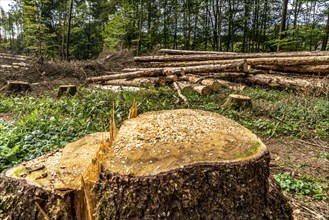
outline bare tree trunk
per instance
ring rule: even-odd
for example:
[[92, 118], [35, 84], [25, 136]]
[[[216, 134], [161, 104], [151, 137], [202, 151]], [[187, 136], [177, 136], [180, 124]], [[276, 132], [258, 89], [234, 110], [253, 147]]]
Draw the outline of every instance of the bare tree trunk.
[[69, 59], [70, 57], [69, 48], [70, 50], [70, 42], [71, 26], [72, 15], [73, 7], [73, 0], [70, 0], [70, 7], [69, 11], [68, 26], [67, 34], [66, 45], [66, 59]]
[[[278, 40], [280, 41], [281, 40], [284, 38], [284, 33], [282, 32], [285, 32], [286, 28], [287, 9], [288, 7], [288, 0], [283, 0], [282, 9], [281, 18], [281, 22], [279, 36]], [[280, 51], [280, 42], [278, 42], [277, 49], [277, 51]]]

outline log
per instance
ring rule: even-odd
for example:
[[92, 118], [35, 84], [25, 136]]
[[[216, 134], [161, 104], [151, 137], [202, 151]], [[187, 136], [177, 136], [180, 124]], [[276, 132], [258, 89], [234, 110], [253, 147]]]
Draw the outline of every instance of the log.
[[247, 96], [240, 95], [234, 94], [230, 94], [229, 96], [223, 105], [223, 107], [232, 110], [242, 110], [251, 109], [252, 107], [252, 105], [251, 98]]
[[8, 81], [7, 83], [6, 90], [9, 92], [18, 93], [22, 92], [26, 92], [30, 90], [31, 88], [31, 87], [30, 83], [22, 81]]
[[160, 49], [159, 52], [164, 54], [171, 55], [190, 55], [209, 54], [229, 55], [237, 55], [252, 54], [258, 56], [262, 54], [264, 54], [264, 56], [272, 55], [287, 56], [312, 56], [319, 55], [317, 56], [325, 55], [329, 55], [329, 53], [325, 52], [324, 53], [320, 51], [306, 51], [286, 52], [281, 52], [261, 53], [243, 53], [231, 52], [211, 51], [201, 51], [185, 50], [165, 49]]
[[77, 93], [77, 89], [76, 85], [61, 85], [59, 88], [58, 92], [57, 97], [62, 97], [64, 95], [73, 96]]
[[328, 64], [329, 60], [329, 56], [309, 56], [307, 57], [296, 57], [276, 58], [278, 57], [272, 58], [265, 58], [251, 59], [247, 59], [246, 62], [250, 65], [254, 66], [259, 65], [282, 65], [286, 66], [305, 65], [317, 65]]
[[196, 93], [203, 96], [206, 95], [210, 95], [212, 93], [212, 89], [208, 86], [198, 84], [194, 83], [184, 82], [177, 82], [177, 83], [180, 88], [182, 92], [187, 93]]
[[156, 70], [147, 70], [131, 72], [123, 73], [119, 73], [108, 75], [86, 78], [87, 82], [96, 82], [112, 80], [119, 79], [131, 79], [140, 77], [144, 77], [149, 76], [147, 77], [163, 75], [163, 71], [162, 69], [158, 69]]
[[243, 91], [246, 87], [246, 85], [238, 83], [236, 83], [228, 81], [217, 79], [217, 83], [222, 87], [228, 89], [236, 91]]
[[274, 65], [258, 65], [254, 67], [254, 68], [266, 70], [270, 70], [286, 72], [299, 73], [320, 74], [329, 74], [329, 65], [306, 65], [292, 66]]
[[239, 81], [243, 81], [248, 84], [252, 84], [261, 85], [273, 88], [278, 88], [294, 90], [300, 91], [311, 92], [317, 94], [321, 94], [328, 95], [329, 93], [329, 80], [327, 79], [315, 79], [317, 78], [309, 79], [304, 79], [285, 76], [273, 75], [257, 74], [259, 75], [249, 75], [243, 79], [239, 79]]
[[202, 75], [204, 76], [196, 75], [191, 75], [191, 74], [184, 76], [180, 77], [179, 80], [188, 81], [192, 83], [201, 83], [201, 85], [204, 80], [210, 79], [211, 81], [215, 80], [216, 84], [215, 88], [212, 88], [213, 91], [218, 91], [219, 87], [221, 87], [229, 89], [236, 91], [241, 91], [245, 89], [246, 85], [238, 83], [230, 82], [231, 81], [221, 80], [222, 79], [231, 79], [235, 80], [235, 79], [244, 77], [247, 76], [243, 73], [235, 73], [237, 74], [231, 73], [221, 73], [215, 74], [217, 73], [212, 73], [209, 75]]
[[[190, 66], [178, 68], [163, 68], [167, 75], [171, 75], [176, 74], [176, 75], [195, 74], [202, 73], [221, 72], [241, 72], [248, 71], [248, 67], [245, 62], [233, 62], [235, 63], [226, 64], [208, 65], [194, 66]], [[184, 74], [181, 73], [183, 72]]]
[[152, 87], [165, 86], [166, 84], [166, 78], [164, 77], [143, 77], [139, 78], [136, 78], [132, 80], [121, 79], [117, 80], [110, 80], [103, 83], [105, 85], [111, 85], [124, 86], [143, 87]]
[[[274, 190], [269, 191], [269, 154], [266, 147], [259, 138], [250, 131], [235, 122], [215, 113], [189, 109], [149, 112], [124, 122], [121, 127], [114, 142], [107, 141], [107, 133], [96, 133], [69, 144], [63, 149], [5, 170], [0, 176], [0, 219], [42, 219], [46, 217], [50, 219], [157, 219], [161, 218], [176, 219], [292, 219], [292, 212], [279, 187], [271, 184]], [[34, 170], [28, 174], [27, 170]]]
[[234, 52], [229, 52], [211, 51], [199, 51], [187, 50], [183, 50], [165, 49], [160, 49], [159, 52], [163, 54], [172, 55], [189, 55], [206, 54], [228, 54], [232, 55], [233, 54], [238, 54]]
[[303, 57], [304, 59], [308, 57], [312, 57], [329, 56], [329, 52], [325, 51], [318, 51], [316, 52], [286, 52], [264, 53], [256, 53], [234, 54], [230, 55], [222, 54], [216, 54], [194, 55], [182, 55], [160, 56], [145, 56], [135, 57], [134, 60], [136, 62], [167, 62], [188, 61], [198, 61], [221, 60], [238, 59], [257, 58], [278, 58], [283, 57], [290, 58]]
[[170, 67], [179, 67], [192, 66], [211, 65], [223, 64], [227, 64], [235, 62], [242, 62], [245, 60], [243, 59], [231, 59], [229, 60], [212, 60], [200, 61], [196, 61], [172, 62], [154, 62], [136, 63], [140, 66], [141, 66], [145, 67], [140, 69], [151, 68]]
[[187, 67], [175, 68], [158, 68], [144, 69], [139, 71], [122, 73], [102, 76], [87, 78], [87, 82], [98, 82], [111, 80], [118, 79], [129, 79], [141, 77], [165, 76], [172, 75], [183, 75], [191, 73], [204, 73], [218, 71], [228, 72], [232, 71], [237, 72], [249, 71], [246, 62], [234, 62], [234, 63], [219, 65], [221, 64], [215, 65], [207, 65]]
[[168, 75], [170, 76], [166, 76], [166, 81], [169, 85], [170, 84], [177, 81], [178, 80], [178, 76], [176, 75]]
[[201, 85], [208, 86], [213, 91], [218, 91], [220, 87], [220, 86], [216, 79], [209, 78], [207, 77], [203, 77], [195, 75], [186, 75], [186, 77], [184, 77], [188, 82], [196, 84], [200, 83]]

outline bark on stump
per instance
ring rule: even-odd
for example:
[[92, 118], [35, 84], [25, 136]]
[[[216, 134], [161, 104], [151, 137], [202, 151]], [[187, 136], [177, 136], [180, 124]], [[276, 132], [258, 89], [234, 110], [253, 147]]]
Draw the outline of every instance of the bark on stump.
[[[68, 145], [61, 151], [21, 164], [2, 173], [0, 177], [0, 219], [44, 219], [34, 202], [38, 201], [42, 210], [52, 219], [223, 219], [292, 219], [291, 210], [276, 185], [269, 184], [269, 154], [264, 144], [252, 132], [240, 125], [218, 114], [197, 110], [180, 110], [150, 112], [124, 122], [113, 142], [103, 142], [106, 138], [104, 133], [93, 134]], [[39, 167], [45, 165], [39, 169], [27, 169], [27, 167]], [[94, 194], [89, 193], [92, 185]]]
[[6, 89], [9, 92], [18, 93], [22, 92], [26, 92], [30, 90], [31, 88], [31, 87], [30, 83], [22, 81], [8, 81], [8, 83]]
[[66, 94], [66, 95], [73, 96], [77, 93], [77, 87], [74, 85], [62, 85], [59, 87], [58, 94], [58, 95], [56, 96], [61, 97]]
[[225, 108], [237, 110], [245, 110], [253, 107], [252, 106], [251, 98], [247, 96], [244, 96], [235, 94], [231, 94], [223, 105], [224, 109]]

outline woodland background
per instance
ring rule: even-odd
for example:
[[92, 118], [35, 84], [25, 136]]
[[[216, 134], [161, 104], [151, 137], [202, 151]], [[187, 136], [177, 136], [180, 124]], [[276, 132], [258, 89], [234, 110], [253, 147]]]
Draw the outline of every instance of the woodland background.
[[63, 59], [90, 59], [97, 58], [102, 51], [117, 50], [128, 48], [134, 51], [136, 55], [151, 53], [160, 48], [246, 52], [283, 51], [328, 50], [329, 26], [329, 1], [325, 0], [166, 0], [14, 0], [11, 8], [8, 12], [1, 9], [0, 18], [0, 51], [19, 53]]

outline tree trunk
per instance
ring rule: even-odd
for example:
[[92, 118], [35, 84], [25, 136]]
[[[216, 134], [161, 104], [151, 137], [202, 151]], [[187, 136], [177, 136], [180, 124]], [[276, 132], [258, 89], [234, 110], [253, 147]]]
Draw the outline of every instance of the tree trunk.
[[277, 88], [294, 90], [301, 91], [309, 92], [315, 94], [320, 94], [329, 95], [329, 84], [328, 79], [303, 79], [285, 76], [271, 75], [257, 74], [259, 75], [250, 75], [244, 78], [238, 80], [249, 84], [253, 84], [262, 85], [273, 88]]
[[241, 72], [245, 71], [247, 67], [246, 67], [244, 62], [236, 62], [234, 63], [227, 64], [219, 65], [221, 64], [215, 65], [208, 65], [196, 66], [176, 68], [154, 68], [148, 69], [146, 68], [139, 71], [132, 72], [128, 72], [115, 74], [96, 77], [87, 78], [88, 83], [89, 82], [95, 82], [111, 80], [116, 79], [130, 79], [140, 77], [162, 76], [169, 75], [182, 75], [192, 73], [204, 73], [220, 71], [241, 71]]
[[136, 62], [167, 62], [190, 61], [198, 61], [221, 60], [237, 59], [258, 58], [267, 58], [290, 57], [295, 57], [318, 56], [329, 56], [329, 52], [323, 51], [305, 51], [301, 52], [291, 52], [269, 53], [248, 53], [226, 54], [211, 54], [189, 55], [183, 55], [161, 56], [145, 56], [135, 57], [134, 60]]
[[200, 51], [186, 50], [182, 50], [164, 49], [160, 49], [159, 52], [164, 54], [171, 55], [191, 55], [208, 54], [218, 54], [220, 55], [222, 54], [229, 55], [227, 54], [232, 55], [236, 54], [238, 53], [231, 52], [227, 52], [209, 51]]
[[329, 36], [329, 9], [327, 9], [327, 20], [326, 29], [326, 33], [323, 37], [323, 40], [321, 50], [325, 51], [327, 49]]
[[70, 43], [71, 27], [72, 14], [73, 10], [73, 0], [70, 0], [70, 6], [69, 11], [68, 24], [66, 44], [66, 59], [70, 59], [70, 50], [69, 52], [70, 47]]
[[288, 4], [288, 0], [283, 0], [282, 6], [281, 21], [279, 35], [278, 39], [279, 41], [277, 47], [277, 51], [280, 51], [281, 45], [280, 46], [280, 42], [284, 37], [284, 33], [286, 30], [286, 24], [287, 14]]
[[110, 85], [125, 86], [144, 87], [152, 87], [165, 86], [166, 84], [166, 78], [162, 77], [143, 77], [139, 78], [136, 78], [132, 80], [130, 80], [120, 79], [107, 81], [102, 84], [106, 85]]
[[329, 65], [303, 65], [293, 66], [289, 66], [267, 65], [258, 65], [254, 67], [258, 69], [272, 70], [286, 72], [298, 73], [321, 74], [329, 74]]

